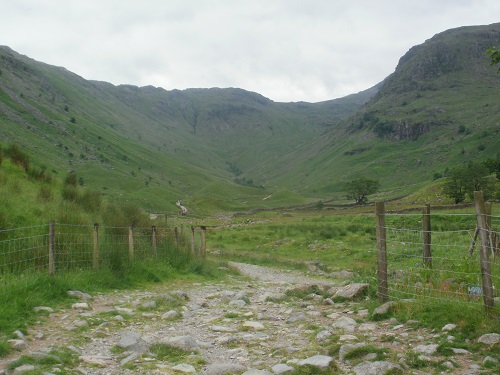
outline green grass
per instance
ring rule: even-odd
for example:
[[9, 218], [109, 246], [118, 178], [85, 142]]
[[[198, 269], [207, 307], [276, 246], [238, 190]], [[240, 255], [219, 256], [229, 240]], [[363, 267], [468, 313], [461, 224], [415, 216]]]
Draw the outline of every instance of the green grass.
[[[143, 287], [179, 279], [202, 280], [223, 277], [225, 273], [218, 269], [220, 263], [202, 259], [192, 254], [187, 231], [174, 243], [172, 231], [161, 218], [156, 222], [149, 219], [148, 215], [132, 205], [119, 205], [89, 189], [66, 185], [54, 176], [51, 180], [32, 178], [40, 173], [26, 173], [8, 160], [3, 159], [0, 169], [0, 355], [6, 355], [10, 350], [10, 345], [5, 344], [12, 331], [19, 330], [24, 331], [45, 313], [33, 311], [36, 306], [64, 306], [72, 300], [65, 294], [69, 290], [81, 290], [91, 293], [120, 289]], [[56, 260], [55, 274], [50, 277], [48, 267], [48, 243], [49, 223], [55, 221], [56, 242], [55, 246]], [[94, 223], [99, 223], [99, 270], [93, 270], [92, 258]], [[151, 224], [157, 225], [157, 257], [152, 257]], [[128, 239], [130, 225], [134, 225], [134, 259], [130, 261]]]
[[388, 352], [388, 348], [381, 348], [372, 344], [368, 345], [358, 348], [356, 348], [348, 352], [344, 357], [345, 361], [346, 360], [360, 359], [368, 354], [375, 353], [377, 357], [374, 359], [377, 361], [381, 361], [385, 359]]
[[68, 372], [64, 370], [73, 368], [78, 362], [77, 354], [66, 348], [56, 348], [47, 353], [47, 355], [39, 358], [35, 356], [27, 355], [22, 356], [18, 359], [9, 363], [8, 368], [11, 371], [22, 365], [32, 365], [36, 366], [36, 370], [28, 372], [31, 374], [41, 374], [48, 371], [52, 371], [54, 367], [60, 368], [63, 374]]
[[[431, 208], [431, 221], [433, 245], [434, 269], [430, 270], [422, 267], [422, 247], [420, 235], [421, 219], [421, 205], [418, 210], [403, 214], [387, 214], [386, 219], [388, 238], [390, 282], [395, 284], [389, 293], [395, 300], [411, 298], [417, 302], [398, 303], [397, 308], [389, 315], [396, 317], [399, 321], [418, 320], [420, 325], [439, 331], [445, 325], [451, 322], [457, 324], [464, 339], [475, 340], [482, 334], [500, 330], [499, 322], [494, 317], [500, 314], [497, 306], [491, 313], [493, 317], [486, 314], [481, 302], [466, 298], [467, 284], [480, 282], [478, 247], [471, 258], [467, 256], [471, 235], [476, 225], [475, 209], [470, 207], [439, 210]], [[358, 209], [337, 211], [309, 211], [295, 212], [287, 216], [267, 212], [258, 213], [244, 220], [237, 218], [233, 221], [235, 225], [209, 232], [208, 237], [209, 249], [221, 251], [217, 259], [244, 261], [267, 266], [307, 271], [307, 264], [316, 264], [325, 273], [346, 269], [358, 274], [350, 282], [366, 282], [370, 284], [367, 301], [361, 302], [371, 311], [380, 304], [376, 301], [377, 282], [376, 277], [377, 254], [375, 230], [375, 217], [373, 212], [353, 214]], [[430, 283], [432, 288], [427, 290], [421, 297], [415, 296], [415, 285], [419, 282], [423, 284]], [[498, 280], [500, 270], [498, 262], [492, 262], [491, 266], [494, 283]], [[294, 296], [302, 298], [312, 291], [302, 291], [288, 292], [290, 299]], [[493, 215], [497, 215], [499, 205], [492, 206]], [[450, 279], [451, 292], [446, 289]], [[493, 219], [494, 228], [499, 223]]]
[[159, 361], [166, 362], [176, 363], [177, 362], [184, 361], [188, 355], [192, 353], [189, 351], [185, 351], [181, 349], [170, 346], [168, 344], [156, 343], [151, 346], [150, 350], [156, 357]]

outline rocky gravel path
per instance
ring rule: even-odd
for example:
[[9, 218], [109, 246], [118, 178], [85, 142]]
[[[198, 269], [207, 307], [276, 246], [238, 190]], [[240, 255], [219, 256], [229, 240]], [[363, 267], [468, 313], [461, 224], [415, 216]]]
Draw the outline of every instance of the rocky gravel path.
[[[490, 349], [499, 347], [500, 335], [494, 332], [479, 339], [479, 352], [472, 353], [459, 342], [445, 356], [438, 351], [438, 343], [444, 340], [454, 344], [454, 324], [447, 325], [439, 332], [432, 332], [420, 326], [419, 322], [399, 322], [394, 319], [371, 321], [373, 312], [363, 309], [359, 299], [368, 286], [354, 283], [338, 277], [349, 276], [349, 272], [335, 274], [336, 278], [320, 278], [298, 272], [280, 270], [238, 263], [229, 263], [247, 277], [229, 276], [226, 281], [164, 285], [148, 290], [121, 291], [93, 296], [80, 292], [72, 292], [78, 300], [70, 308], [54, 310], [41, 306], [48, 318], [35, 327], [26, 338], [18, 331], [18, 338], [10, 342], [19, 350], [15, 355], [0, 362], [0, 374], [143, 374], [203, 374], [207, 375], [238, 374], [372, 374], [426, 374], [430, 373], [471, 374], [487, 373], [499, 359]], [[374, 313], [382, 314], [393, 305], [389, 304]]]

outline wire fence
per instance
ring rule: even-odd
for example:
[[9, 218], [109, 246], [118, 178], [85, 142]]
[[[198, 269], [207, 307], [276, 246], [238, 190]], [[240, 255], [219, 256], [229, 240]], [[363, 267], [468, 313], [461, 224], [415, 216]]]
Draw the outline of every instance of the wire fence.
[[[182, 228], [132, 227], [118, 227], [59, 224], [53, 223], [43, 225], [3, 230], [0, 231], [0, 294], [12, 289], [14, 285], [22, 285], [23, 280], [28, 281], [33, 275], [43, 273], [50, 274], [88, 270], [98, 271], [104, 267], [113, 269], [129, 263], [155, 257], [174, 263], [182, 261], [185, 254], [204, 256], [206, 251], [205, 227], [191, 227], [190, 231]], [[196, 232], [200, 232], [200, 236], [195, 236]]]
[[430, 213], [429, 206], [420, 214], [385, 214], [382, 219], [377, 211], [378, 281], [379, 298], [383, 301], [389, 299], [413, 299], [417, 298], [445, 300], [472, 306], [483, 303], [487, 310], [493, 308], [495, 295], [499, 295], [494, 286], [500, 287], [500, 233], [493, 228], [500, 228], [500, 216], [485, 215], [486, 226], [481, 226], [477, 214], [456, 215], [452, 214]]
[[[493, 297], [498, 293], [494, 287], [500, 287], [500, 232], [493, 230], [500, 227], [500, 216], [486, 215], [485, 225], [481, 228], [478, 215], [468, 214], [463, 215], [431, 213], [428, 207], [422, 214], [377, 214], [378, 280], [378, 293], [381, 300], [418, 298], [454, 301], [470, 306], [488, 302], [488, 298], [492, 298], [490, 309], [493, 305]], [[104, 267], [113, 268], [127, 263], [155, 257], [176, 262], [186, 250], [192, 255], [206, 256], [206, 227], [175, 228], [163, 228], [149, 227], [143, 228], [75, 225], [50, 223], [46, 225], [0, 230], [0, 294], [37, 273], [53, 274], [58, 272], [90, 270], [97, 271]]]

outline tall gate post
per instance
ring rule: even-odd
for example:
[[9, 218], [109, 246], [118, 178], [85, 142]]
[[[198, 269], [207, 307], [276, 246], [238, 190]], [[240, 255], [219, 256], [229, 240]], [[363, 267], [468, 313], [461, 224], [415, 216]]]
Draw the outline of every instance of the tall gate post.
[[474, 194], [478, 228], [481, 240], [480, 259], [480, 264], [482, 280], [482, 286], [484, 305], [487, 312], [494, 307], [494, 296], [492, 283], [492, 279], [489, 256], [490, 254], [488, 229], [485, 206], [482, 191], [475, 191]]

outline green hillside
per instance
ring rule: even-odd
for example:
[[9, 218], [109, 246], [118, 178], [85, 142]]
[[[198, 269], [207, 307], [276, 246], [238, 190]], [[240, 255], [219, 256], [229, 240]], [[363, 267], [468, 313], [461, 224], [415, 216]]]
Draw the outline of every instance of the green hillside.
[[489, 26], [465, 27], [446, 31], [435, 36], [421, 45], [413, 47], [400, 60], [395, 72], [384, 80], [377, 94], [354, 115], [308, 146], [309, 155], [298, 163], [298, 168], [308, 174], [286, 173], [277, 182], [302, 185], [301, 193], [308, 194], [312, 192], [338, 194], [343, 183], [355, 177], [366, 176], [380, 180], [383, 190], [392, 191], [393, 196], [403, 195], [433, 180], [434, 173], [444, 175], [446, 170], [472, 160], [479, 161], [494, 157], [500, 149], [500, 78], [484, 51], [500, 42], [500, 22]]
[[318, 103], [276, 103], [259, 94], [235, 88], [171, 90], [153, 87], [117, 86], [104, 82], [88, 81], [64, 69], [35, 61], [6, 47], [0, 47], [0, 144], [4, 147], [14, 143], [26, 152], [34, 165], [42, 166], [62, 179], [69, 173], [76, 173], [86, 188], [99, 191], [111, 201], [132, 203], [154, 212], [177, 212], [176, 201], [180, 198], [194, 216], [214, 212], [311, 203], [320, 200], [343, 200], [341, 189], [345, 182], [361, 176], [376, 178], [381, 182], [384, 197], [401, 196], [418, 190], [451, 167], [472, 159], [481, 160], [494, 157], [500, 147], [499, 135], [500, 113], [500, 78], [484, 51], [500, 42], [500, 23], [487, 26], [465, 27], [446, 31], [411, 49], [400, 60], [395, 72], [377, 86], [349, 97]]

